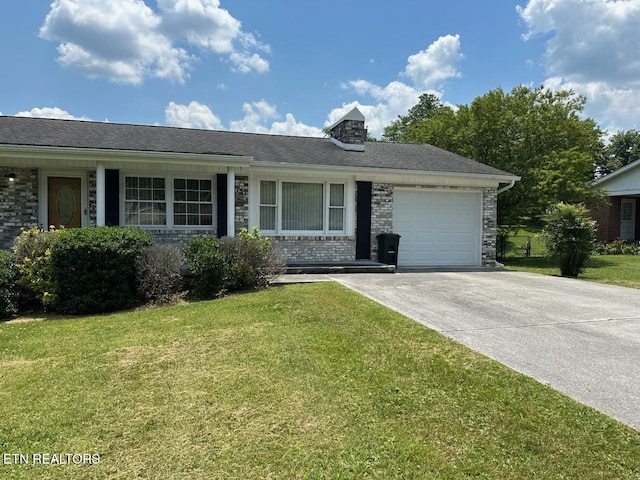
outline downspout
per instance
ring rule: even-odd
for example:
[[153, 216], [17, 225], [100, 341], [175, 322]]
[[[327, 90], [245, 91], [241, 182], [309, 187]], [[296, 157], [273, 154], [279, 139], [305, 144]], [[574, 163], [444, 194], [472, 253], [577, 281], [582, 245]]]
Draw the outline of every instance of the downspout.
[[496, 194], [499, 194], [504, 192], [512, 188], [515, 184], [516, 180], [514, 178], [509, 184], [504, 187], [501, 188], [496, 191]]

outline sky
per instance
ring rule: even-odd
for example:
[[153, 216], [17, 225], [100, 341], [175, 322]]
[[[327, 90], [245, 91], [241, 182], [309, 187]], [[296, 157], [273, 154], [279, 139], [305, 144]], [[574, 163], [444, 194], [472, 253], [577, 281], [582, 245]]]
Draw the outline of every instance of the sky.
[[322, 128], [332, 124], [356, 105], [363, 113], [369, 133], [379, 139], [385, 126], [409, 110], [424, 92], [436, 94], [448, 105], [462, 105], [498, 87], [508, 91], [519, 85], [574, 91], [587, 97], [585, 114], [610, 133], [640, 128], [640, 0], [393, 0], [233, 0], [2, 0], [0, 11], [0, 115], [32, 116], [290, 135], [322, 136]]

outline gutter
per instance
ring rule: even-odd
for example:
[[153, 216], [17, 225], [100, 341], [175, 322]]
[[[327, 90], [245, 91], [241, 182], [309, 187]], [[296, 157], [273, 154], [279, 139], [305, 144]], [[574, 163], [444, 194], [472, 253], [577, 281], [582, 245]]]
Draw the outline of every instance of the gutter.
[[499, 194], [504, 192], [514, 187], [516, 181], [514, 178], [509, 184], [502, 188], [498, 189], [496, 193]]

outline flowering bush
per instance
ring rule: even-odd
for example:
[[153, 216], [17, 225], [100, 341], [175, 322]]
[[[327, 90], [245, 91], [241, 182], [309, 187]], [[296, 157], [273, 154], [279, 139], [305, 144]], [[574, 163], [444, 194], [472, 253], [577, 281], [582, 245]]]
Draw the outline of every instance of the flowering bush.
[[562, 276], [577, 277], [585, 263], [593, 251], [595, 236], [595, 223], [590, 217], [588, 210], [584, 206], [566, 204], [561, 202], [549, 208], [545, 217], [546, 224], [542, 231], [542, 238], [550, 255], [556, 262]]
[[53, 242], [60, 231], [52, 227], [50, 230], [42, 230], [36, 226], [27, 229], [22, 228], [21, 233], [15, 240], [13, 250], [15, 265], [17, 272], [17, 285], [21, 288], [22, 301], [27, 303], [37, 301], [46, 309], [55, 303], [55, 296], [52, 289], [54, 285], [51, 266], [51, 257]]
[[623, 239], [619, 239], [608, 243], [604, 242], [600, 242], [594, 245], [594, 253], [598, 255], [640, 255], [640, 244], [637, 242], [629, 242]]

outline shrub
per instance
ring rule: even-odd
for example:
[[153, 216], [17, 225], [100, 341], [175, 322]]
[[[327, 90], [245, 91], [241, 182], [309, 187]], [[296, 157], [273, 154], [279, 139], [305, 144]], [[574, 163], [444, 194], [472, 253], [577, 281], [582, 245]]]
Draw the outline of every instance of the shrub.
[[226, 273], [226, 263], [225, 256], [218, 238], [210, 236], [198, 236], [190, 239], [185, 248], [184, 252], [187, 265], [192, 275], [192, 284], [195, 294], [202, 298], [213, 298], [222, 290]]
[[628, 242], [625, 240], [619, 239], [609, 243], [601, 242], [594, 244], [594, 253], [598, 255], [640, 255], [640, 244], [633, 242]]
[[585, 263], [593, 251], [595, 238], [595, 222], [590, 219], [589, 212], [584, 206], [559, 203], [548, 210], [545, 217], [546, 225], [542, 231], [542, 238], [550, 255], [556, 262], [559, 267], [562, 276], [577, 277]]
[[51, 254], [54, 241], [60, 230], [42, 230], [37, 227], [32, 227], [28, 229], [21, 229], [21, 233], [15, 240], [13, 250], [15, 265], [18, 277], [16, 282], [21, 291], [21, 300], [27, 304], [37, 300], [45, 309], [54, 303], [53, 282], [51, 267]]
[[182, 251], [177, 245], [159, 244], [143, 248], [137, 262], [137, 289], [138, 295], [144, 302], [158, 304], [171, 302], [181, 290], [182, 284]]
[[272, 278], [282, 273], [284, 269], [284, 262], [279, 250], [272, 245], [268, 237], [262, 237], [256, 227], [251, 234], [245, 228], [235, 237], [225, 237], [220, 241], [227, 261], [227, 268], [224, 286], [230, 290], [238, 290], [266, 286]]
[[185, 255], [188, 267], [193, 275], [193, 286], [197, 295], [204, 298], [212, 298], [224, 290], [239, 290], [266, 286], [272, 278], [284, 272], [284, 262], [280, 251], [270, 243], [269, 238], [261, 236], [256, 227], [251, 233], [244, 229], [235, 237], [226, 237], [219, 239], [209, 236], [194, 237], [190, 240], [185, 249]]
[[16, 270], [14, 266], [14, 261], [12, 253], [7, 251], [0, 251], [0, 319], [4, 319], [9, 317], [18, 311], [18, 294], [15, 282], [16, 280]]
[[58, 311], [75, 314], [85, 314], [116, 311], [134, 306], [136, 297], [136, 264], [143, 248], [152, 244], [152, 235], [138, 228], [102, 227], [86, 227], [77, 229], [63, 230], [57, 235], [52, 249], [51, 264], [55, 298], [55, 307]]

